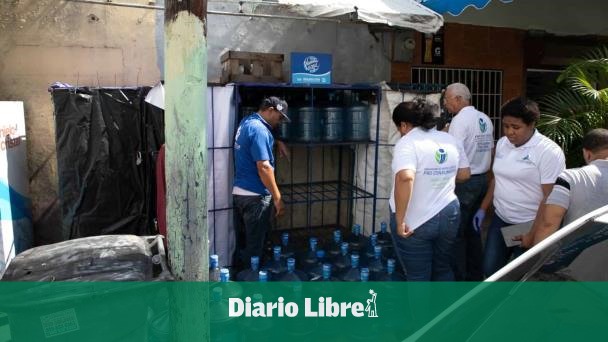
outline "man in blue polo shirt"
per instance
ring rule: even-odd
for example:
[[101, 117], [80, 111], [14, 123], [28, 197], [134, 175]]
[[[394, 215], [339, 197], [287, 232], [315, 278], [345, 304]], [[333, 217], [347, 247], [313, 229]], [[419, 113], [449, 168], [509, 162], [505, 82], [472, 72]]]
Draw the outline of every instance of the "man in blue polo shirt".
[[249, 267], [251, 256], [257, 256], [261, 258], [266, 234], [269, 228], [272, 209], [273, 207], [277, 217], [284, 213], [284, 205], [274, 175], [275, 160], [273, 154], [274, 139], [271, 130], [275, 128], [284, 120], [290, 121], [287, 115], [287, 102], [276, 97], [270, 97], [263, 100], [258, 111], [242, 119], [236, 132], [234, 148], [235, 168], [235, 174], [233, 188], [233, 197], [235, 225], [237, 229], [237, 247], [235, 263], [239, 263], [245, 268]]

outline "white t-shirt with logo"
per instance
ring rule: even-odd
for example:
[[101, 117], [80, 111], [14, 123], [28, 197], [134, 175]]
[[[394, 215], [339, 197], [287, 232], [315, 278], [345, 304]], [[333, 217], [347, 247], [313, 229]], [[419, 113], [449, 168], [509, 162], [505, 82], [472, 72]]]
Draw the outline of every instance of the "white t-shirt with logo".
[[542, 184], [554, 184], [558, 176], [565, 168], [565, 159], [563, 151], [557, 144], [537, 131], [526, 144], [516, 148], [506, 137], [502, 137], [497, 143], [493, 171], [495, 179], [495, 185], [493, 202], [497, 215], [505, 222], [515, 224], [522, 223], [534, 220], [540, 203], [543, 199]]
[[399, 140], [394, 147], [392, 167], [393, 184], [389, 202], [391, 212], [395, 213], [395, 200], [394, 195], [395, 189], [394, 178], [399, 171], [408, 169], [415, 172], [415, 178], [413, 186], [412, 196], [407, 208], [404, 220], [410, 229], [414, 230], [437, 214], [451, 202], [457, 198], [454, 192], [456, 174], [459, 168], [470, 167], [461, 143], [449, 134], [434, 129], [426, 131], [420, 128], [414, 128]]
[[461, 109], [460, 111], [452, 120], [449, 127], [449, 133], [461, 141], [470, 164], [471, 174], [473, 175], [486, 173], [490, 169], [491, 161], [491, 151], [494, 146], [494, 127], [489, 117], [485, 114], [477, 110], [472, 106], [468, 106]]

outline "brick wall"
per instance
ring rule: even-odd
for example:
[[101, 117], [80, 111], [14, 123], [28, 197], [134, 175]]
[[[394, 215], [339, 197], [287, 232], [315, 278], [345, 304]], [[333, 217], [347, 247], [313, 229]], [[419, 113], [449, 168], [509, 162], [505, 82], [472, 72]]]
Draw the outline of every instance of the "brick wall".
[[[525, 86], [524, 51], [525, 31], [516, 29], [487, 27], [450, 23], [446, 23], [444, 27], [444, 64], [436, 67], [457, 68], [490, 69], [503, 71], [503, 101], [524, 94]], [[393, 62], [391, 70], [391, 82], [411, 82], [411, 66], [434, 66], [421, 63], [421, 47], [423, 34], [416, 34], [416, 46], [412, 63], [401, 63]]]

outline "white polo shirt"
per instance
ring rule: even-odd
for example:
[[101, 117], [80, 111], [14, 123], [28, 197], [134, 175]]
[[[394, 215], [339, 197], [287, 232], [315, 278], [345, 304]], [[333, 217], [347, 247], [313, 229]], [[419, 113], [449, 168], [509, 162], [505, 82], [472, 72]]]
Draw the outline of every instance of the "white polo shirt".
[[486, 173], [490, 169], [491, 161], [491, 151], [494, 146], [494, 129], [491, 119], [485, 114], [477, 110], [472, 106], [468, 106], [461, 109], [459, 112], [452, 120], [449, 127], [449, 133], [461, 141], [470, 164], [471, 174], [474, 175]]
[[505, 222], [515, 224], [522, 223], [534, 220], [540, 203], [543, 198], [541, 184], [554, 184], [558, 176], [565, 168], [565, 159], [563, 151], [557, 144], [537, 131], [536, 130], [531, 139], [525, 144], [516, 148], [506, 137], [502, 137], [497, 143], [493, 171], [495, 178], [495, 185], [493, 202], [497, 215]]
[[393, 183], [389, 203], [392, 212], [395, 213], [395, 200], [394, 195], [395, 189], [394, 178], [399, 171], [408, 169], [415, 172], [415, 177], [411, 199], [408, 205], [404, 221], [410, 228], [414, 230], [437, 214], [451, 202], [457, 198], [454, 192], [456, 174], [459, 168], [470, 167], [461, 143], [449, 134], [432, 129], [428, 131], [418, 128], [414, 128], [399, 140], [394, 148], [392, 164]]

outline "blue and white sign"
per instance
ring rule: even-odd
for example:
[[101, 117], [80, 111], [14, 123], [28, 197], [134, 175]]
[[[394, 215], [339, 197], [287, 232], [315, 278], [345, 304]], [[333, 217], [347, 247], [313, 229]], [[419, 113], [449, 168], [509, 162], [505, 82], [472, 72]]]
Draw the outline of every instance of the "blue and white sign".
[[291, 53], [291, 84], [332, 84], [332, 54], [314, 53]]

